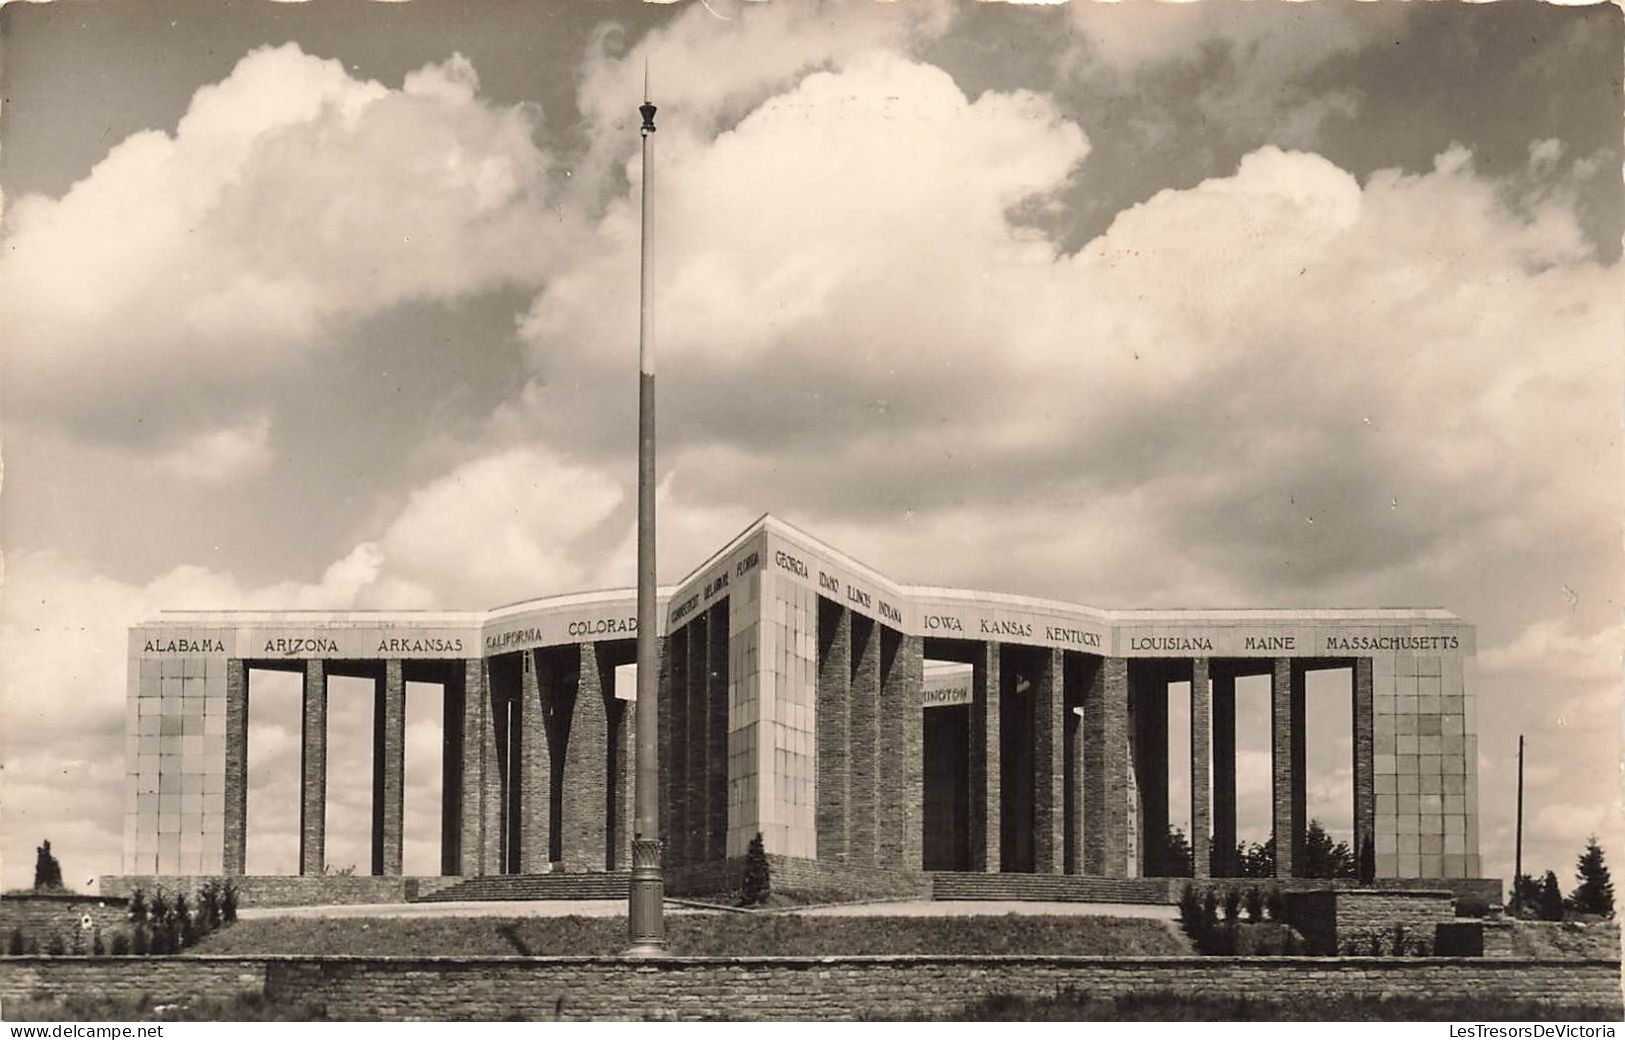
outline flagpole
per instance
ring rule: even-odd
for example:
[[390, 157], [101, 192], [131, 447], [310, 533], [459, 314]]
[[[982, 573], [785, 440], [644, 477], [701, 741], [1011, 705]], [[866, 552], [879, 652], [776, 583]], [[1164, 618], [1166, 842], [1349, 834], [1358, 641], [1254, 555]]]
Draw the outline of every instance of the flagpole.
[[636, 744], [634, 817], [628, 914], [629, 956], [659, 956], [666, 950], [663, 916], [664, 884], [658, 814], [658, 685], [655, 542], [655, 383], [652, 293], [652, 234], [653, 138], [656, 107], [648, 101], [648, 74], [646, 65], [640, 132], [642, 152], [639, 355], [640, 359], [637, 548], [637, 653], [635, 722]]

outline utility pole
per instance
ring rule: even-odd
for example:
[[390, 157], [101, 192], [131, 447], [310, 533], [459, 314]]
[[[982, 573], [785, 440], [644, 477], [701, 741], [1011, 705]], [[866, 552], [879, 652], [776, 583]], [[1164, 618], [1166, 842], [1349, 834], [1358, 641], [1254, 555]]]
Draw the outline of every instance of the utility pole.
[[640, 134], [642, 154], [639, 352], [640, 356], [637, 547], [637, 661], [635, 723], [636, 745], [634, 813], [635, 817], [628, 913], [629, 956], [659, 956], [666, 950], [663, 910], [662, 844], [658, 828], [658, 747], [655, 526], [655, 380], [652, 293], [652, 165], [655, 106], [648, 99], [648, 72], [646, 63]]
[[1512, 902], [1515, 916], [1520, 907], [1520, 880], [1523, 875], [1521, 863], [1523, 824], [1524, 780], [1524, 736], [1520, 734], [1518, 749], [1518, 767], [1515, 850], [1515, 867]]

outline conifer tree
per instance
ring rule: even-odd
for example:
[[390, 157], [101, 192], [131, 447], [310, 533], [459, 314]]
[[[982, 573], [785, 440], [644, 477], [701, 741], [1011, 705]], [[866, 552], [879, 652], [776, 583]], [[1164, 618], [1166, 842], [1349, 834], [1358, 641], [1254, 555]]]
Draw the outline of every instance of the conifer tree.
[[1541, 920], [1562, 921], [1564, 911], [1564, 903], [1555, 872], [1547, 871], [1542, 882], [1538, 902], [1538, 915]]
[[64, 887], [62, 881], [61, 867], [51, 851], [50, 843], [47, 839], [37, 849], [37, 853], [34, 886], [34, 891], [49, 891], [60, 890]]
[[1578, 859], [1576, 871], [1580, 884], [1570, 897], [1570, 903], [1576, 911], [1612, 918], [1614, 912], [1613, 891], [1609, 869], [1606, 864], [1603, 851], [1593, 834], [1588, 839], [1587, 847]]
[[762, 834], [758, 832], [749, 843], [745, 860], [742, 882], [742, 898], [745, 905], [757, 905], [765, 902], [771, 890], [770, 869], [767, 858]]

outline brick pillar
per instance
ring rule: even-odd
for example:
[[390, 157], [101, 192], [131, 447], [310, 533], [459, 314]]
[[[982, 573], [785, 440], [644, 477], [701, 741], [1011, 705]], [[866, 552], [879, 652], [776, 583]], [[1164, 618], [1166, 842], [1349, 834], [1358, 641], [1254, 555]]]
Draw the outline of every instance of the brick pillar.
[[851, 615], [851, 681], [849, 693], [848, 759], [850, 768], [848, 845], [848, 862], [872, 867], [877, 861], [877, 822], [879, 767], [878, 715], [880, 690], [881, 625], [862, 615]]
[[615, 698], [606, 700], [611, 710], [611, 783], [615, 802], [612, 816], [609, 855], [606, 865], [609, 870], [627, 870], [630, 864], [630, 843], [635, 824], [634, 804], [635, 798], [634, 780], [635, 746], [635, 703], [621, 698], [617, 689]]
[[921, 699], [923, 684], [923, 639], [881, 627], [881, 693], [878, 816], [879, 861], [883, 867], [913, 871], [923, 869], [923, 709]]
[[401, 660], [385, 660], [383, 674], [375, 677], [373, 764], [372, 874], [380, 876], [400, 876], [402, 872], [404, 787], [405, 686]]
[[729, 719], [729, 601], [725, 598], [708, 610], [707, 637], [707, 679], [705, 729], [706, 788], [705, 801], [705, 857], [710, 860], [725, 859], [727, 853], [729, 785], [728, 725]]
[[540, 677], [542, 663], [535, 650], [521, 652], [519, 703], [515, 721], [520, 733], [518, 870], [522, 873], [539, 873], [548, 871], [551, 861], [552, 829], [552, 756], [548, 733], [549, 690], [545, 695]]
[[1291, 852], [1294, 877], [1300, 872], [1305, 861], [1307, 809], [1306, 727], [1306, 671], [1302, 662], [1294, 661], [1290, 677], [1291, 787], [1291, 811], [1292, 815]]
[[1084, 807], [1084, 871], [1085, 875], [1124, 878], [1127, 872], [1127, 817], [1128, 809], [1127, 752], [1128, 661], [1123, 658], [1105, 658], [1092, 677], [1084, 701], [1085, 786]]
[[246, 802], [247, 782], [248, 670], [244, 660], [233, 658], [226, 661], [226, 728], [223, 854], [223, 872], [230, 876], [243, 876], [246, 871]]
[[1354, 849], [1356, 864], [1360, 864], [1366, 840], [1374, 841], [1375, 836], [1373, 667], [1371, 658], [1359, 658], [1354, 661], [1352, 691], [1354, 805], [1353, 809]]
[[479, 689], [484, 707], [484, 731], [482, 735], [482, 756], [484, 765], [481, 787], [482, 837], [482, 874], [500, 874], [509, 871], [506, 854], [509, 819], [507, 801], [509, 775], [507, 710], [509, 702], [491, 683], [488, 669], [482, 659], [475, 659], [474, 666], [479, 673], [477, 679], [467, 680], [470, 686]]
[[1272, 820], [1275, 843], [1275, 876], [1282, 878], [1294, 876], [1294, 834], [1297, 829], [1294, 820], [1293, 743], [1293, 668], [1291, 658], [1277, 658], [1272, 661], [1270, 711], [1271, 731]]
[[666, 654], [662, 659], [661, 692], [659, 704], [661, 799], [662, 808], [661, 835], [666, 844], [666, 865], [676, 865], [684, 863], [685, 804], [687, 727], [686, 722], [686, 705], [688, 678], [688, 640], [686, 630], [680, 629], [667, 637]]
[[443, 683], [441, 858], [441, 874], [456, 877], [463, 872], [464, 745], [465, 697], [461, 679]]
[[1193, 660], [1190, 687], [1190, 777], [1192, 832], [1190, 843], [1193, 863], [1193, 877], [1206, 878], [1210, 876], [1211, 799], [1209, 766], [1210, 758], [1210, 717], [1211, 709], [1209, 660], [1204, 657]]
[[973, 662], [972, 701], [970, 708], [970, 795], [969, 818], [971, 870], [997, 873], [1002, 862], [1001, 825], [1000, 703], [1001, 697], [1000, 663], [1001, 643], [990, 641], [978, 643], [977, 659]]
[[1038, 666], [1033, 685], [1034, 753], [1034, 873], [1059, 874], [1065, 870], [1065, 833], [1066, 769], [1065, 754], [1066, 698], [1063, 653], [1058, 648], [1038, 651]]
[[851, 671], [851, 616], [847, 610], [821, 598], [818, 602], [818, 672], [815, 723], [817, 776], [815, 790], [816, 855], [819, 860], [844, 862], [848, 856], [848, 816], [850, 781], [849, 742]]
[[1141, 872], [1143, 876], [1167, 876], [1168, 806], [1168, 672], [1161, 661], [1136, 661], [1129, 664], [1134, 701], [1134, 763], [1141, 804]]
[[1218, 851], [1219, 872], [1221, 876], [1235, 876], [1240, 872], [1235, 853], [1237, 844], [1236, 813], [1235, 673], [1227, 668], [1214, 669], [1211, 676], [1212, 714], [1213, 796], [1213, 839]]
[[324, 872], [325, 828], [327, 707], [327, 686], [324, 660], [311, 659], [305, 662], [302, 710], [300, 848], [300, 875], [319, 876]]
[[492, 830], [491, 839], [498, 837], [487, 810], [487, 773], [495, 774], [495, 741], [487, 687], [482, 661], [476, 658], [463, 660], [461, 683], [462, 722], [460, 728], [462, 743], [460, 788], [461, 802], [459, 815], [461, 824], [459, 873], [465, 876], [476, 876], [497, 870], [494, 857], [487, 858], [487, 830]]
[[685, 716], [685, 782], [683, 790], [685, 827], [682, 837], [685, 861], [691, 863], [703, 862], [707, 857], [706, 799], [709, 776], [706, 749], [706, 712], [709, 693], [709, 619], [707, 614], [699, 612], [685, 628], [689, 642]]
[[[1084, 757], [1085, 741], [1083, 719], [1081, 713], [1086, 686], [1083, 667], [1074, 666], [1065, 671], [1066, 681], [1064, 744], [1065, 770], [1065, 816], [1066, 838], [1063, 863], [1065, 873], [1078, 876], [1084, 872], [1084, 819], [1086, 766]], [[1063, 663], [1080, 662], [1080, 658], [1063, 656]]]
[[563, 752], [561, 812], [561, 858], [565, 871], [603, 870], [607, 843], [607, 800], [608, 722], [597, 656], [593, 643], [582, 643], [575, 649], [579, 659], [574, 702]]

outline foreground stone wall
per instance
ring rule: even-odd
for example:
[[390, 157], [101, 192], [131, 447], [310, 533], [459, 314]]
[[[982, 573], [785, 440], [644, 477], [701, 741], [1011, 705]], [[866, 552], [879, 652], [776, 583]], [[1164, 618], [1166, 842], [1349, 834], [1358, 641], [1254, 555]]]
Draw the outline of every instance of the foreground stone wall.
[[616, 958], [78, 958], [0, 958], [0, 1002], [43, 994], [103, 992], [132, 998], [146, 992], [159, 1003], [189, 996], [223, 998], [262, 986], [269, 1000], [323, 1007], [332, 1020], [591, 1019], [764, 1020], [843, 1019], [951, 1014], [969, 1002], [995, 994], [1042, 997], [1070, 988], [1102, 995], [1156, 992], [1201, 996], [1267, 995], [1286, 1001], [1445, 996], [1485, 993], [1535, 1002], [1554, 1010], [1598, 1008], [1621, 1016], [1620, 967], [1615, 961], [1328, 958], [1107, 958], [914, 956], [908, 957], [746, 958], [674, 958], [635, 962]]
[[24, 999], [70, 995], [104, 995], [117, 1000], [136, 1001], [145, 994], [154, 1005], [194, 999], [230, 1000], [238, 995], [264, 992], [267, 966], [263, 960], [206, 957], [0, 957], [0, 1005]]
[[149, 897], [160, 888], [169, 893], [184, 892], [193, 900], [199, 888], [210, 881], [229, 880], [237, 887], [240, 907], [272, 907], [318, 905], [349, 905], [406, 902], [416, 897], [461, 882], [461, 877], [289, 876], [246, 876], [227, 879], [193, 876], [102, 876], [98, 882], [99, 891], [105, 896], [124, 898], [138, 887]]

